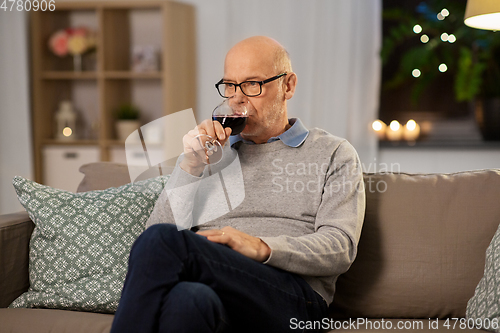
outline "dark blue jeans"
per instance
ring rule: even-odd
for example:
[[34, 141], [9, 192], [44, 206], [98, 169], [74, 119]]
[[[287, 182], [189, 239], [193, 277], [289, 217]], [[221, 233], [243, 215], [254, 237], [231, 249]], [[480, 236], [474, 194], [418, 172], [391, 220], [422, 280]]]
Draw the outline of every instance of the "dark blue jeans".
[[290, 332], [290, 318], [300, 320], [320, 320], [328, 315], [327, 304], [302, 278], [296, 275], [252, 260], [223, 245], [210, 242], [206, 238], [188, 230], [178, 231], [175, 225], [161, 224], [150, 227], [137, 239], [132, 248], [129, 261], [129, 269], [111, 331], [112, 333], [187, 332], [193, 333], [212, 332]]

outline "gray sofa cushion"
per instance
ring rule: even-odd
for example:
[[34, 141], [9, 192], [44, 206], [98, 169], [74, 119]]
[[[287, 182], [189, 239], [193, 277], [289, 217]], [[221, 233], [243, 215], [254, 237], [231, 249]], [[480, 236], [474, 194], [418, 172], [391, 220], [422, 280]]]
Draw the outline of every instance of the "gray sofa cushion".
[[76, 192], [84, 192], [96, 190], [103, 190], [112, 187], [117, 187], [131, 182], [127, 166], [128, 165], [108, 162], [97, 162], [83, 165], [80, 167], [79, 171], [85, 175]]
[[[118, 187], [131, 182], [129, 172], [129, 168], [126, 164], [122, 164], [110, 162], [96, 162], [83, 165], [80, 167], [79, 171], [85, 175], [76, 192], [84, 192], [98, 190], [103, 190], [112, 187]], [[137, 179], [133, 181], [139, 181], [155, 177], [159, 175], [167, 175], [172, 173], [174, 167], [166, 164], [166, 162], [159, 166], [153, 167], [141, 173]], [[143, 168], [134, 167], [140, 170]]]
[[20, 212], [20, 213], [0, 215], [0, 308], [8, 306], [11, 302], [21, 294], [28, 290], [29, 285], [28, 274], [28, 245], [31, 233], [35, 225], [30, 222], [27, 212]]
[[114, 316], [106, 314], [47, 309], [0, 309], [0, 332], [20, 332], [47, 333], [51, 332], [64, 333], [109, 333]]
[[500, 170], [477, 171], [435, 175], [387, 174], [365, 175], [367, 209], [359, 246], [358, 256], [348, 272], [339, 277], [332, 312], [338, 316], [378, 318], [427, 318], [464, 317], [466, 306], [483, 274], [485, 259], [485, 251], [493, 236], [500, 221]]

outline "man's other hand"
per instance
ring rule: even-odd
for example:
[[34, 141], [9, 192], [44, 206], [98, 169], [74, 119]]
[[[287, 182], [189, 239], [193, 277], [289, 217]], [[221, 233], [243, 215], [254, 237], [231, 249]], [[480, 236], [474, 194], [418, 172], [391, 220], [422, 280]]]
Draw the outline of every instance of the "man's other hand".
[[231, 227], [227, 226], [219, 230], [215, 229], [202, 231], [198, 231], [197, 234], [207, 237], [208, 240], [213, 242], [227, 245], [234, 250], [250, 258], [259, 262], [263, 262], [267, 260], [271, 254], [271, 250], [267, 244], [259, 238], [247, 234]]

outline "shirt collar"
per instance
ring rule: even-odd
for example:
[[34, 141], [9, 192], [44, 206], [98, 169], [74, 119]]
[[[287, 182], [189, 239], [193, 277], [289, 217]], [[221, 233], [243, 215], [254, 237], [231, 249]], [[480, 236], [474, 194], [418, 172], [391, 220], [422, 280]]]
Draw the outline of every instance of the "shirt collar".
[[[289, 124], [292, 125], [288, 130], [278, 136], [268, 139], [268, 143], [275, 141], [280, 140], [285, 144], [291, 147], [295, 148], [300, 146], [304, 142], [308, 135], [309, 131], [303, 124], [300, 119], [296, 118], [289, 118]], [[247, 144], [255, 144], [254, 142], [243, 139], [239, 133], [238, 135], [234, 136], [230, 136], [230, 145], [232, 146], [236, 143], [241, 141]]]

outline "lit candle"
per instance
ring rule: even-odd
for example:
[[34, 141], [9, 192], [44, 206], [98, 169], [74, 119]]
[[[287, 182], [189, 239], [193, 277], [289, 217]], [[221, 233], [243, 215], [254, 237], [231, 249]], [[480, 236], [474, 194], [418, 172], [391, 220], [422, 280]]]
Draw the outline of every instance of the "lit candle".
[[414, 141], [419, 137], [420, 133], [420, 126], [412, 119], [406, 123], [403, 135], [404, 139], [408, 141]]
[[397, 141], [402, 139], [403, 135], [403, 129], [399, 122], [397, 120], [393, 120], [390, 124], [386, 131], [386, 135], [389, 140], [393, 141]]
[[377, 120], [372, 123], [372, 128], [376, 134], [380, 141], [385, 139], [385, 134], [387, 126], [385, 123], [380, 120]]

